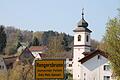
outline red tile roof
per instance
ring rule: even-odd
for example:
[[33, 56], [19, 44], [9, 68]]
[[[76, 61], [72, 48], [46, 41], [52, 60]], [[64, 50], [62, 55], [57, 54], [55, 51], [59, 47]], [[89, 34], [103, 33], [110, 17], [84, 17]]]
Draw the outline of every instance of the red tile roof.
[[85, 62], [92, 58], [98, 54], [99, 54], [105, 57], [106, 58], [108, 58], [107, 52], [106, 54], [105, 52], [98, 49], [99, 50], [95, 50], [95, 51], [90, 53], [86, 56], [77, 62], [85, 63], [83, 62]]
[[31, 51], [44, 51], [48, 49], [47, 46], [32, 46], [28, 49]]

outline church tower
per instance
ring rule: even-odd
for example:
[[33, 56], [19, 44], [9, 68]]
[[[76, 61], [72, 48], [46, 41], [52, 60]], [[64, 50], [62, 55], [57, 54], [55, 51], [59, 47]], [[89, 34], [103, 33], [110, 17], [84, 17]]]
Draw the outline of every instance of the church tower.
[[74, 32], [74, 40], [73, 55], [73, 80], [80, 80], [81, 72], [81, 67], [80, 69], [81, 65], [78, 61], [79, 60], [83, 58], [84, 56], [85, 55], [81, 53], [86, 52], [90, 52], [90, 46], [91, 48], [90, 41], [90, 33], [93, 32], [86, 27], [88, 27], [88, 23], [86, 22], [84, 18], [84, 13], [82, 8], [82, 19], [78, 22], [77, 27], [73, 30]]

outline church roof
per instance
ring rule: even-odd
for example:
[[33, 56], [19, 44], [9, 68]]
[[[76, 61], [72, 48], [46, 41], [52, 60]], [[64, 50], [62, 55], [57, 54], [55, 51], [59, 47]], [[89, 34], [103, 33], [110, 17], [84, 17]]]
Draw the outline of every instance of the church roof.
[[92, 53], [90, 52], [85, 52], [81, 53], [84, 54], [86, 56]]
[[88, 25], [88, 24], [84, 19], [83, 17], [78, 23], [78, 27], [87, 27]]
[[84, 17], [83, 8], [82, 10], [82, 19], [78, 22], [77, 27], [75, 30], [72, 31], [77, 32], [93, 32], [87, 28], [88, 24], [85, 20]]
[[82, 18], [78, 23], [78, 27], [87, 27], [88, 25], [88, 24], [84, 19], [84, 14], [83, 10], [85, 9], [82, 9]]
[[78, 27], [74, 30], [72, 31], [77, 32], [93, 32], [87, 28], [82, 27]]
[[92, 52], [77, 62], [81, 62], [82, 64], [95, 56], [99, 54], [105, 57], [106, 58], [108, 58], [107, 52], [106, 54], [105, 52], [98, 49], [96, 50], [93, 52]]

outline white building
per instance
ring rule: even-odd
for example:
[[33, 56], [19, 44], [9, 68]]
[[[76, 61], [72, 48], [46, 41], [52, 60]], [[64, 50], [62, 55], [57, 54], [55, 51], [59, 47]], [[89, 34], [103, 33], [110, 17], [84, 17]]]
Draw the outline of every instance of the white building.
[[103, 51], [99, 50], [97, 50], [93, 52], [90, 51], [91, 46], [90, 39], [90, 33], [93, 32], [86, 27], [88, 27], [88, 23], [84, 20], [84, 14], [82, 11], [82, 18], [78, 23], [77, 27], [74, 31], [73, 29], [74, 33], [74, 40], [73, 55], [73, 80], [111, 80], [111, 76], [112, 74], [109, 68], [109, 63], [107, 62], [109, 62], [106, 55]]
[[7, 67], [4, 60], [2, 56], [0, 56], [0, 73], [6, 73], [7, 71]]

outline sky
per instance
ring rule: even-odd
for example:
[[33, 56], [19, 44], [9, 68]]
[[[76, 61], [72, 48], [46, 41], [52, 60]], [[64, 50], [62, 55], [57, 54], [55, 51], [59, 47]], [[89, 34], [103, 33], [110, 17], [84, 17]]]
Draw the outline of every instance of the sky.
[[24, 30], [41, 31], [54, 30], [52, 31], [64, 32], [71, 35], [75, 35], [74, 34], [73, 30], [77, 27], [76, 25], [81, 18], [81, 12], [83, 7], [85, 16], [84, 14], [85, 19], [88, 23], [89, 24], [88, 28], [92, 31], [91, 38], [99, 41], [102, 39], [105, 32], [106, 26], [107, 21], [111, 18], [115, 17], [118, 13], [117, 8], [120, 8], [120, 0], [0, 0], [0, 25], [11, 26]]

